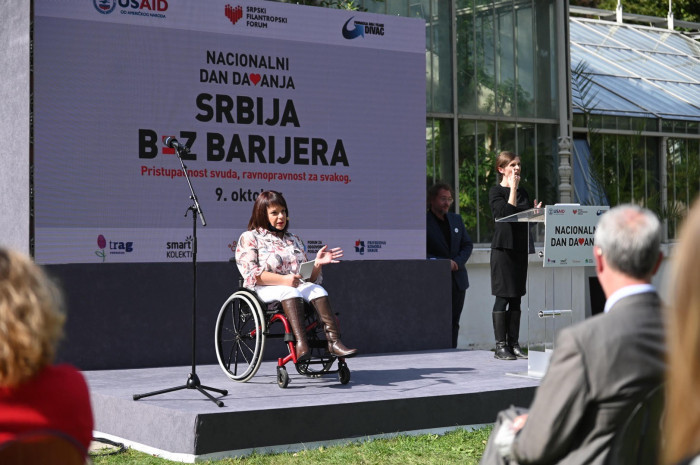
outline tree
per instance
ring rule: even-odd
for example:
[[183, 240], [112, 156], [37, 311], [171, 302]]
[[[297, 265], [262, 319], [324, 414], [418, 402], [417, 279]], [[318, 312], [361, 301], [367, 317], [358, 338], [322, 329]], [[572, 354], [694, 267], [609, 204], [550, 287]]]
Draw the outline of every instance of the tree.
[[[627, 13], [637, 14], [661, 18], [665, 18], [668, 13], [668, 0], [622, 0], [623, 11]], [[692, 22], [700, 22], [700, 3], [696, 0], [673, 0], [672, 7], [674, 19]], [[617, 7], [617, 0], [570, 0], [571, 5], [609, 10], [613, 13]]]

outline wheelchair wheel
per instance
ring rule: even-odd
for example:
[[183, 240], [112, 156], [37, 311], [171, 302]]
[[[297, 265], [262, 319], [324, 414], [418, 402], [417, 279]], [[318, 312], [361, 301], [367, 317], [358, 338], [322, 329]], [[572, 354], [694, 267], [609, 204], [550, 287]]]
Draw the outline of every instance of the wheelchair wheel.
[[338, 376], [339, 380], [342, 385], [345, 385], [349, 383], [351, 376], [350, 371], [346, 364], [342, 362], [339, 363]]
[[283, 366], [278, 366], [277, 369], [277, 382], [279, 387], [284, 389], [288, 386], [289, 382], [289, 376], [287, 371], [285, 367]]
[[260, 367], [265, 343], [265, 323], [263, 310], [254, 295], [245, 290], [238, 290], [230, 296], [221, 308], [217, 319], [215, 331], [215, 341], [216, 353], [219, 364], [224, 372], [230, 379], [240, 382], [246, 382], [254, 376]]

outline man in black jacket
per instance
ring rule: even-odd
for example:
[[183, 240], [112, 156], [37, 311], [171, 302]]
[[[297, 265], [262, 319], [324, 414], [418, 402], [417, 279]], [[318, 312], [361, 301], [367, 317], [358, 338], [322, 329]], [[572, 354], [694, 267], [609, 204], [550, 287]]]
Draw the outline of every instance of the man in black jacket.
[[465, 265], [473, 250], [473, 243], [465, 228], [464, 223], [460, 215], [448, 211], [454, 200], [454, 192], [450, 185], [439, 183], [432, 186], [428, 192], [428, 208], [426, 224], [427, 254], [427, 259], [449, 259], [451, 264], [452, 278], [452, 347], [456, 349], [459, 330], [459, 323], [464, 303], [466, 290], [469, 286], [467, 271]]

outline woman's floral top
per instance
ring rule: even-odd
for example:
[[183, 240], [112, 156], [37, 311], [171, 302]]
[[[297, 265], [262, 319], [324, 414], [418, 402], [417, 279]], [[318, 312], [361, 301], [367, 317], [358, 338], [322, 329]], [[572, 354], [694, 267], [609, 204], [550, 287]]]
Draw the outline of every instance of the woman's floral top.
[[[254, 290], [257, 277], [265, 271], [281, 274], [287, 274], [298, 273], [301, 263], [307, 261], [304, 244], [299, 237], [287, 231], [282, 239], [269, 231], [260, 228], [244, 232], [240, 237], [235, 252], [236, 263], [241, 274], [244, 279], [244, 287]], [[315, 283], [321, 284], [320, 274]]]

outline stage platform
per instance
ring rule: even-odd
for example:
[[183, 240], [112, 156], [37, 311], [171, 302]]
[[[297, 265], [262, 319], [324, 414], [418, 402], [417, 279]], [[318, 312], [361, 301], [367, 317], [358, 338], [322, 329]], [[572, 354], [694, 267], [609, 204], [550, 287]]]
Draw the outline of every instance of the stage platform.
[[446, 431], [459, 427], [479, 426], [492, 423], [498, 411], [511, 405], [529, 406], [540, 380], [508, 375], [527, 371], [527, 360], [501, 361], [494, 359], [491, 351], [444, 350], [361, 356], [347, 360], [352, 376], [349, 384], [341, 386], [336, 375], [313, 379], [298, 375], [292, 364], [288, 365], [291, 382], [285, 390], [276, 384], [276, 362], [264, 362], [256, 376], [247, 383], [237, 383], [228, 379], [217, 365], [197, 366], [197, 373], [203, 385], [228, 390], [228, 395], [219, 397], [226, 406], [219, 407], [196, 390], [186, 389], [134, 401], [132, 396], [185, 384], [192, 366], [84, 372], [90, 388], [95, 418], [95, 436], [116, 440], [136, 449], [180, 462], [193, 462], [247, 454], [253, 451], [266, 452], [288, 451], [403, 433]]

